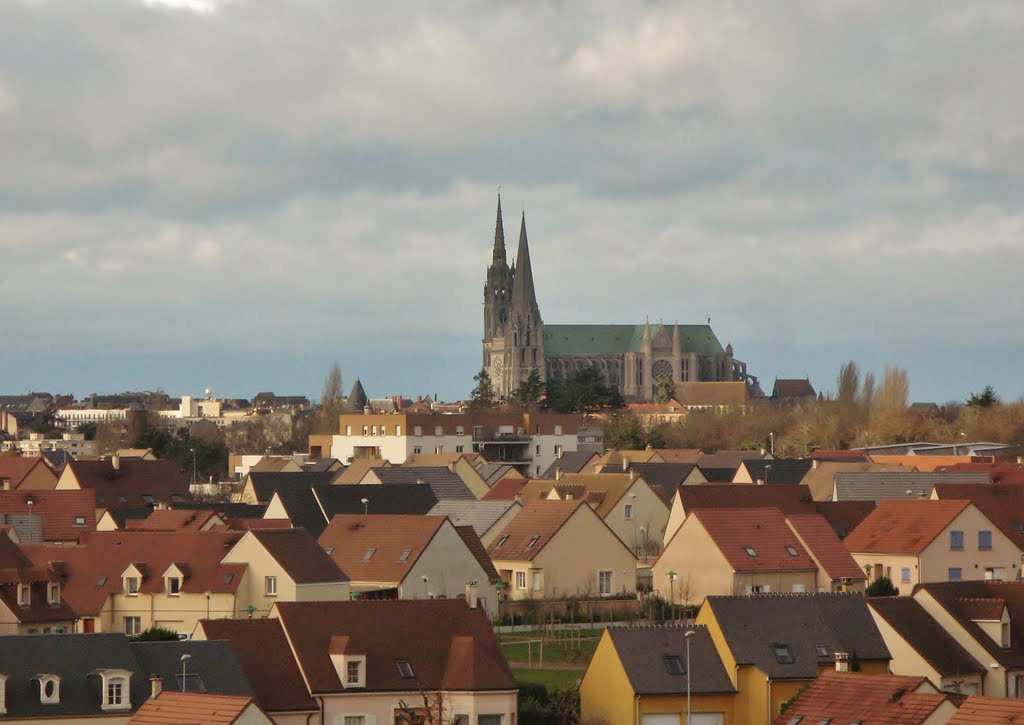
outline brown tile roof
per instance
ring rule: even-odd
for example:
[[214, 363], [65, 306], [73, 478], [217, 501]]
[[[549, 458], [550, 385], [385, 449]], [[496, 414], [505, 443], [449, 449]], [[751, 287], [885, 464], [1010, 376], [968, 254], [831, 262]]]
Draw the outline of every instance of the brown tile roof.
[[777, 725], [785, 725], [795, 718], [803, 718], [797, 722], [812, 724], [824, 722], [843, 723], [859, 722], [895, 725], [921, 725], [949, 698], [936, 692], [926, 678], [891, 675], [877, 675], [849, 672], [825, 671], [773, 722]]
[[946, 466], [941, 466], [936, 470], [940, 472], [984, 472], [988, 473], [993, 483], [1014, 484], [1024, 484], [1024, 467], [1019, 464], [1002, 461], [995, 462], [962, 463]]
[[[922, 584], [915, 588], [915, 599], [924, 592], [933, 597], [986, 652], [992, 659], [1007, 668], [1024, 668], [1024, 582], [976, 581], [965, 581]], [[1011, 632], [1011, 647], [1003, 648], [988, 635], [970, 616], [977, 613], [970, 599], [1004, 599], [1010, 616]]]
[[147, 700], [128, 721], [132, 725], [229, 725], [235, 723], [242, 714], [253, 702], [252, 697], [204, 694], [187, 692], [162, 691], [157, 697]]
[[810, 453], [809, 458], [824, 461], [867, 461], [867, 457], [863, 451], [855, 451], [839, 449], [816, 449]]
[[389, 461], [382, 459], [372, 459], [360, 458], [354, 460], [334, 479], [333, 483], [338, 484], [358, 484], [372, 468], [391, 466]]
[[744, 460], [749, 460], [757, 458], [764, 458], [765, 455], [755, 450], [721, 450], [715, 453], [703, 453], [697, 460], [698, 465], [702, 468], [706, 467], [717, 468], [730, 468], [737, 469]]
[[808, 379], [780, 379], [776, 378], [773, 388], [772, 398], [802, 397], [816, 397], [816, 392]]
[[595, 511], [603, 520], [638, 479], [629, 473], [566, 474], [556, 481], [541, 479], [530, 480], [522, 491], [523, 499], [527, 501], [545, 498], [551, 489], [555, 489], [561, 498], [584, 499], [595, 505]]
[[843, 544], [825, 518], [817, 514], [802, 514], [787, 516], [786, 521], [797, 534], [807, 550], [832, 580], [840, 580], [846, 578], [858, 581], [866, 580], [866, 575]]
[[557, 533], [564, 524], [580, 507], [585, 505], [582, 500], [565, 501], [543, 500], [527, 501], [522, 509], [488, 548], [487, 552], [492, 560], [532, 560]]
[[159, 592], [164, 590], [163, 573], [173, 564], [184, 564], [188, 570], [181, 587], [182, 593], [223, 592], [236, 592], [246, 569], [245, 565], [221, 564], [221, 559], [242, 534], [235, 532], [137, 532], [116, 531], [89, 533], [78, 545], [26, 545], [23, 550], [36, 566], [44, 567], [53, 562], [62, 562], [68, 575], [61, 592], [69, 604], [80, 616], [97, 615], [111, 593], [120, 593], [122, 589], [121, 574], [133, 563], [143, 567], [144, 578], [140, 585], [140, 592]]
[[1006, 536], [1019, 548], [1024, 549], [1024, 485], [1011, 483], [987, 485], [945, 483], [936, 483], [933, 490], [933, 495], [940, 500], [969, 500]]
[[157, 502], [172, 503], [172, 496], [186, 500], [191, 498], [187, 481], [173, 461], [163, 460], [122, 459], [119, 463], [119, 469], [115, 469], [109, 459], [91, 461], [75, 460], [68, 463], [65, 474], [70, 470], [78, 481], [81, 488], [93, 489], [96, 497], [96, 506], [107, 508], [146, 505], [151, 502], [143, 496], [152, 496]]
[[897, 632], [918, 654], [942, 676], [957, 676], [969, 673], [983, 673], [987, 669], [979, 662], [959, 643], [911, 596], [897, 597], [876, 597], [867, 599], [869, 606]]
[[89, 490], [34, 490], [30, 491], [0, 491], [0, 514], [35, 514], [41, 517], [44, 541], [61, 542], [77, 541], [80, 535], [95, 530], [96, 519], [94, 494]]
[[288, 519], [235, 518], [230, 518], [225, 521], [224, 527], [229, 530], [235, 530], [240, 531], [254, 529], [285, 529], [293, 527], [291, 523]]
[[815, 511], [824, 517], [829, 523], [833, 530], [840, 539], [844, 539], [853, 530], [873, 511], [876, 505], [874, 501], [816, 501], [814, 505]]
[[305, 529], [287, 529], [253, 529], [248, 533], [259, 541], [275, 560], [297, 584], [347, 581], [348, 577], [344, 572]]
[[308, 693], [299, 668], [278, 619], [205, 619], [200, 624], [208, 640], [230, 640], [261, 707], [268, 712], [313, 711], [319, 709]]
[[27, 477], [33, 472], [36, 467], [42, 465], [51, 475], [53, 479], [53, 485], [56, 485], [57, 477], [42, 457], [25, 457], [5, 455], [0, 457], [0, 479], [9, 479], [11, 490], [16, 490]]
[[600, 467], [616, 465], [622, 467], [624, 459], [628, 459], [629, 463], [642, 463], [657, 460], [660, 452], [654, 449], [639, 449], [635, 450], [623, 449], [615, 449], [608, 452], [603, 456], [599, 460], [595, 465]]
[[[425, 691], [444, 690], [479, 691], [516, 691], [517, 684], [499, 647], [485, 611], [481, 609], [470, 610], [462, 598], [441, 600], [427, 600], [277, 603], [276, 610], [313, 694], [343, 691], [329, 654], [332, 639], [346, 638], [348, 650], [366, 654], [366, 691]], [[402, 679], [395, 662], [400, 659], [408, 661], [414, 673], [414, 680]]]
[[497, 582], [501, 580], [500, 576], [494, 566], [473, 526], [465, 525], [467, 526], [455, 526], [456, 530], [464, 542], [488, 576], [490, 582]]
[[684, 463], [691, 464], [695, 464], [704, 453], [699, 449], [658, 449], [658, 454], [664, 463], [671, 463], [680, 464]]
[[[60, 581], [63, 571], [61, 566], [38, 566], [4, 533], [0, 531], [0, 602], [6, 605], [18, 622], [25, 623], [37, 623], [66, 621], [74, 619], [74, 614], [63, 598], [57, 607], [49, 605], [47, 586], [49, 582]], [[30, 605], [26, 607], [21, 606], [17, 598], [18, 584], [30, 586]]]
[[379, 514], [373, 515], [337, 514], [318, 539], [319, 545], [329, 552], [330, 558], [355, 582], [399, 583], [403, 581], [441, 527], [448, 524], [447, 517]]
[[482, 496], [481, 500], [513, 500], [520, 495], [527, 481], [526, 479], [503, 478], [493, 485], [489, 491]]
[[963, 597], [958, 599], [959, 609], [965, 616], [973, 621], [999, 621], [1006, 607], [1006, 600], [1000, 597]]
[[680, 486], [677, 490], [683, 505], [683, 510], [688, 514], [696, 509], [707, 508], [759, 508], [768, 507], [775, 508], [785, 514], [815, 513], [814, 503], [807, 489], [801, 486], [759, 486], [736, 484], [703, 484], [688, 486]]
[[973, 695], [968, 697], [949, 721], [947, 725], [990, 725], [994, 723], [1003, 723], [1007, 725], [1018, 725], [1024, 722], [1024, 700]]
[[201, 530], [213, 518], [219, 518], [215, 512], [207, 510], [169, 509], [155, 509], [144, 519], [130, 519], [126, 521], [125, 528], [129, 530], [162, 531]]
[[970, 505], [970, 501], [958, 500], [942, 500], [887, 499], [881, 502], [864, 520], [861, 524], [844, 539], [844, 544], [849, 552], [908, 553], [920, 553], [958, 516]]
[[[738, 572], [763, 571], [817, 571], [817, 566], [791, 529], [787, 526], [785, 518], [777, 509], [767, 508], [745, 509], [698, 509], [690, 514], [698, 519], [734, 570]], [[747, 553], [748, 547], [754, 551], [754, 556]]]

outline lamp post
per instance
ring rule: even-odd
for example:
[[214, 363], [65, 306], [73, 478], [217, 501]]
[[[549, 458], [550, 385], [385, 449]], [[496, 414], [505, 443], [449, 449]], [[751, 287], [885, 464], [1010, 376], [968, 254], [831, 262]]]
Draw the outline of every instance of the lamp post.
[[196, 453], [195, 448], [190, 448], [190, 453], [191, 451], [193, 461], [192, 482], [191, 481], [193, 488], [196, 483], [197, 474]]
[[182, 693], [186, 692], [187, 685], [186, 674], [187, 676], [186, 664], [187, 666], [187, 661], [191, 659], [191, 654], [186, 653], [181, 655], [180, 659], [182, 667]]
[[687, 695], [686, 700], [687, 704], [686, 721], [686, 725], [690, 725], [691, 719], [691, 701], [690, 650], [690, 641], [695, 633], [693, 629], [688, 629], [684, 636], [686, 647], [686, 679]]
[[428, 577], [425, 575], [421, 576], [424, 587], [424, 597], [425, 599], [429, 598], [428, 593], [427, 584], [428, 586]]
[[638, 546], [637, 525], [637, 514], [635, 506], [635, 501], [637, 497], [635, 493], [629, 493], [631, 512], [631, 518], [633, 519], [634, 529], [634, 555], [639, 556]]
[[677, 573], [673, 570], [667, 571], [667, 577], [670, 583], [670, 609], [673, 620], [674, 618], [674, 583], [677, 577]]
[[365, 497], [361, 499], [361, 502], [364, 506], [364, 515], [368, 515], [368, 505], [369, 499]]
[[640, 526], [640, 532], [643, 545], [642, 549], [644, 554], [644, 558], [646, 562], [647, 556], [647, 543], [646, 526]]
[[210, 612], [211, 598], [212, 594], [210, 591], [206, 591], [205, 594], [206, 599], [207, 619], [210, 619]]
[[770, 432], [769, 434], [770, 440], [770, 453], [773, 457], [774, 455], [774, 432]]
[[766, 464], [765, 468], [764, 483], [767, 486], [769, 483], [769, 473], [771, 469], [771, 464]]

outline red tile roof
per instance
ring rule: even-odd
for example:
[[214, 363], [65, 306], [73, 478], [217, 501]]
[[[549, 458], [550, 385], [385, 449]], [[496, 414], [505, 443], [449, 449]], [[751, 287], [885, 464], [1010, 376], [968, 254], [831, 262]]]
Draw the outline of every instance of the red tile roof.
[[309, 533], [303, 529], [290, 529], [254, 529], [248, 533], [259, 541], [275, 560], [297, 584], [348, 581], [347, 576]]
[[819, 514], [787, 516], [786, 521], [797, 534], [807, 550], [833, 581], [847, 578], [855, 580], [866, 580], [866, 575], [840, 540], [826, 519]]
[[292, 527], [291, 521], [287, 519], [238, 518], [229, 518], [225, 520], [225, 528], [229, 530], [271, 529], [286, 529]]
[[785, 514], [815, 513], [815, 507], [809, 490], [803, 486], [759, 486], [736, 484], [708, 483], [710, 484], [678, 486], [678, 493], [681, 498], [684, 512], [688, 514], [699, 508], [757, 508], [768, 507], [775, 508]]
[[[13, 542], [6, 534], [0, 531], [0, 600], [10, 611], [19, 623], [65, 622], [74, 619], [74, 614], [63, 599], [58, 606], [51, 606], [48, 601], [47, 587], [49, 582], [59, 581], [62, 573], [61, 567], [38, 566], [28, 558], [18, 545]], [[18, 600], [18, 585], [28, 585], [30, 589], [30, 603], [28, 607], [21, 606]]]
[[[276, 609], [312, 694], [339, 692], [343, 689], [329, 654], [332, 638], [347, 637], [347, 650], [366, 654], [366, 691], [433, 691], [437, 690], [484, 691], [516, 691], [517, 684], [499, 647], [484, 609], [470, 609], [462, 598], [441, 600], [375, 601], [278, 603]], [[414, 680], [402, 679], [395, 661], [407, 660], [414, 673]]]
[[[717, 547], [726, 558], [735, 571], [817, 571], [817, 566], [792, 530], [787, 526], [785, 518], [777, 509], [763, 508], [747, 509], [698, 509], [691, 514], [701, 523]], [[748, 547], [755, 555], [747, 552]]]
[[488, 548], [487, 553], [494, 560], [532, 560], [557, 533], [569, 518], [585, 505], [584, 501], [535, 500], [527, 502]]
[[849, 552], [908, 553], [920, 553], [970, 505], [971, 501], [955, 500], [888, 499], [881, 502], [843, 542]]
[[1008, 698], [999, 698], [975, 695], [967, 698], [949, 721], [947, 725], [990, 725], [994, 723], [1002, 723], [1006, 725], [1019, 725], [1024, 723], [1024, 700]]
[[93, 492], [89, 490], [42, 490], [20, 491], [0, 491], [0, 514], [35, 514], [41, 517], [44, 540], [52, 542], [76, 542], [80, 535], [96, 530], [95, 503]]
[[201, 530], [211, 519], [217, 516], [216, 512], [205, 510], [170, 509], [155, 509], [144, 519], [130, 519], [126, 522], [125, 529], [130, 530], [162, 531]]
[[261, 707], [268, 712], [317, 711], [317, 704], [311, 699], [279, 620], [275, 619], [215, 619], [206, 619], [199, 622], [208, 640], [230, 640]]
[[936, 692], [926, 678], [891, 675], [874, 675], [861, 673], [825, 671], [774, 721], [775, 725], [785, 725], [795, 718], [803, 718], [798, 722], [811, 724], [824, 722], [843, 723], [859, 722], [895, 725], [918, 725], [924, 723], [949, 698]]
[[1024, 484], [1024, 467], [1019, 464], [1002, 461], [984, 462], [959, 463], [946, 466], [940, 466], [936, 471], [947, 472], [988, 472], [992, 483], [1013, 484]]
[[318, 539], [319, 545], [328, 551], [331, 559], [355, 582], [399, 583], [403, 581], [441, 527], [448, 523], [444, 516], [387, 515], [389, 514], [367, 515], [337, 514]]
[[143, 496], [152, 496], [156, 501], [167, 503], [172, 501], [172, 494], [190, 500], [188, 483], [174, 462], [166, 460], [119, 459], [119, 468], [114, 468], [110, 459], [88, 461], [78, 460], [69, 462], [63, 474], [73, 473], [81, 488], [90, 488], [96, 493], [96, 506], [110, 508], [150, 504]]
[[56, 485], [57, 477], [42, 457], [26, 457], [3, 455], [0, 459], [0, 479], [9, 479], [11, 490], [16, 490], [22, 483], [34, 470], [38, 466], [43, 466], [50, 474], [53, 480], [53, 485]]
[[810, 459], [836, 461], [844, 460], [857, 461], [866, 461], [867, 457], [863, 451], [856, 451], [837, 449], [817, 449], [809, 454]]
[[962, 614], [973, 621], [999, 621], [1006, 607], [1006, 602], [1005, 598], [973, 597], [962, 597], [957, 600]]
[[527, 479], [521, 479], [503, 478], [494, 484], [489, 491], [482, 496], [480, 500], [515, 500], [527, 483]]
[[156, 697], [148, 700], [138, 709], [128, 722], [133, 725], [230, 725], [236, 722], [246, 709], [255, 702], [252, 697], [205, 694], [189, 692], [177, 692], [165, 690]]

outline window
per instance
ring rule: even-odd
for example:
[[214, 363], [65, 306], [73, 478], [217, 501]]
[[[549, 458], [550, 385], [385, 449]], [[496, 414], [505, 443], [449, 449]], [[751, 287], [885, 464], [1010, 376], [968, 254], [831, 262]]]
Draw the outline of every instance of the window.
[[496, 545], [496, 547], [500, 547], [504, 545], [506, 543], [510, 536], [509, 534], [503, 534], [500, 538]]
[[401, 678], [404, 679], [414, 679], [415, 677], [412, 667], [408, 660], [402, 659], [397, 659], [395, 663]]
[[535, 592], [541, 592], [543, 589], [543, 579], [541, 571], [532, 571], [532, 590]]
[[346, 685], [357, 685], [360, 681], [360, 667], [361, 663], [358, 661], [348, 661], [346, 664]]
[[378, 430], [376, 425], [372, 425], [371, 428], [371, 435], [372, 435], [376, 436]]
[[120, 678], [108, 680], [106, 691], [106, 705], [109, 707], [116, 707], [124, 704], [124, 681]]
[[138, 636], [141, 632], [141, 617], [137, 616], [125, 616], [123, 620], [124, 626], [124, 633], [128, 636]]
[[963, 531], [950, 531], [950, 550], [964, 550], [964, 535]]
[[380, 427], [380, 435], [384, 436], [387, 435], [386, 430], [386, 425], [382, 424]]
[[30, 590], [29, 586], [20, 584], [18, 586], [18, 602], [21, 607], [29, 607], [31, 602]]
[[395, 435], [397, 436], [401, 436], [402, 434], [402, 430], [400, 425], [396, 425], [395, 428]]
[[180, 592], [181, 579], [177, 577], [168, 577], [166, 589], [167, 593], [172, 596], [178, 596]]
[[516, 571], [516, 583], [517, 589], [526, 589], [526, 579], [527, 579], [525, 571]]
[[375, 553], [376, 548], [369, 548], [364, 554], [361, 561], [370, 561]]
[[139, 581], [138, 577], [125, 577], [125, 584], [124, 588], [128, 595], [137, 595], [139, 588]]
[[599, 596], [609, 596], [612, 592], [612, 571], [599, 571]]
[[747, 555], [752, 558], [757, 558], [758, 554], [754, 548], [749, 546], [744, 548]]
[[422, 447], [420, 446], [414, 446], [413, 449], [413, 453], [417, 455], [421, 454], [422, 452]]
[[40, 702], [43, 704], [55, 704], [60, 702], [60, 677], [55, 675], [39, 675], [40, 691]]
[[74, 519], [74, 526], [86, 526], [86, 516], [76, 516]]
[[464, 446], [458, 444], [455, 448], [455, 452], [458, 453], [463, 453], [464, 451]]
[[948, 581], [962, 581], [962, 569], [958, 567], [952, 567], [948, 569]]
[[480, 714], [477, 720], [478, 725], [502, 725], [503, 721], [503, 715], [499, 714]]
[[785, 548], [788, 554], [792, 557], [798, 557], [799, 554], [795, 547], [791, 545], [785, 545]]
[[563, 447], [560, 445], [555, 445], [554, 448], [554, 454], [556, 458], [560, 458], [562, 455], [563, 451]]
[[418, 437], [422, 435], [422, 427], [417, 425], [413, 427], [413, 435]]
[[148, 506], [153, 506], [157, 503], [155, 497], [151, 494], [143, 493], [141, 497], [144, 503]]
[[539, 444], [535, 446], [535, 451], [536, 455], [540, 455], [541, 453], [541, 444], [540, 446]]
[[265, 596], [276, 596], [278, 592], [277, 587], [277, 581], [276, 576], [265, 576]]
[[400, 562], [406, 562], [409, 558], [411, 554], [411, 549], [404, 549], [397, 560]]
[[437, 425], [434, 429], [434, 436], [439, 437], [443, 436], [444, 434], [443, 427], [439, 425]]
[[625, 504], [624, 509], [624, 518], [627, 520], [632, 520], [633, 516], [633, 504]]
[[992, 550], [992, 531], [978, 531], [978, 550], [983, 551], [988, 551]]
[[668, 674], [673, 675], [684, 675], [686, 672], [679, 655], [671, 654], [667, 654], [662, 657]]
[[352, 429], [351, 425], [346, 425], [345, 428], [345, 435], [347, 436], [351, 436], [352, 434]]
[[563, 434], [562, 431], [562, 427], [559, 423], [554, 426], [554, 435], [559, 436]]
[[48, 603], [52, 606], [57, 606], [60, 602], [60, 584], [55, 582], [48, 583]]
[[779, 664], [791, 664], [795, 661], [787, 644], [781, 644], [777, 643], [772, 645], [774, 654]]
[[542, 537], [539, 535], [534, 535], [529, 541], [526, 546], [526, 548], [533, 548], [540, 539]]
[[364, 426], [366, 425], [362, 426], [362, 435], [365, 436], [368, 434], [368, 426]]
[[355, 716], [351, 716], [345, 715], [343, 721], [343, 725], [365, 725], [365, 717], [361, 715]]
[[460, 436], [464, 435], [464, 426], [460, 425], [459, 425], [457, 426], [456, 427], [456, 435]]
[[902, 567], [900, 571], [901, 571], [901, 583], [908, 583], [911, 581], [910, 568], [908, 567]]
[[435, 454], [441, 454], [444, 452], [443, 447], [444, 446], [436, 446], [434, 450]]
[[830, 659], [828, 648], [823, 644], [816, 644], [816, 652], [819, 659]]

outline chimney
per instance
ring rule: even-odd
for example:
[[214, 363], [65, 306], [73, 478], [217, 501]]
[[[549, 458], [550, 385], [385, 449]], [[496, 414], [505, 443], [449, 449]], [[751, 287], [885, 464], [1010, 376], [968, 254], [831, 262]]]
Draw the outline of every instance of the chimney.
[[630, 464], [630, 458], [627, 456], [623, 456], [622, 459], [623, 470], [626, 470]]
[[819, 467], [820, 461], [818, 458], [812, 460], [812, 469], [816, 469]]
[[0, 674], [0, 715], [3, 715], [7, 713], [6, 702], [6, 684], [7, 676], [3, 674]]
[[156, 698], [162, 691], [162, 676], [155, 674], [150, 676], [150, 686], [151, 684], [150, 698]]
[[120, 456], [116, 454], [113, 454], [110, 459], [112, 466], [114, 470], [120, 470]]
[[562, 468], [560, 467], [556, 467], [555, 474], [555, 478], [556, 480], [560, 480], [562, 478], [563, 472]]
[[470, 609], [476, 609], [478, 605], [478, 586], [477, 581], [468, 581], [465, 586], [465, 599]]
[[631, 482], [636, 480], [638, 475], [636, 470], [631, 468], [628, 472], [629, 478]]
[[425, 483], [424, 479], [421, 477], [417, 477], [416, 482], [417, 484], [422, 485]]
[[835, 652], [835, 670], [838, 672], [849, 672], [849, 654], [844, 652]]

